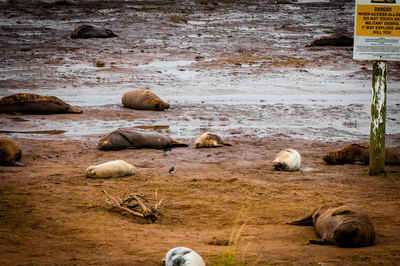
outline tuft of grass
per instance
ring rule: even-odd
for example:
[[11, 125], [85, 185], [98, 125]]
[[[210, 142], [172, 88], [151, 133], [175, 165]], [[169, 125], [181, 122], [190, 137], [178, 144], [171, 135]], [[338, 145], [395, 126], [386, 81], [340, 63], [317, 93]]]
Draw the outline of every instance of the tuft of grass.
[[241, 234], [245, 226], [246, 222], [247, 221], [242, 221], [244, 220], [245, 208], [248, 208], [247, 207], [246, 203], [241, 209], [238, 214], [233, 224], [229, 240], [227, 252], [223, 252], [222, 257], [220, 260], [216, 261], [212, 261], [211, 264], [213, 266], [238, 266], [245, 265], [244, 258], [244, 256], [242, 256], [241, 262], [236, 262], [235, 258], [237, 253], [238, 243], [240, 239]]
[[400, 180], [400, 171], [386, 171], [385, 173], [385, 177], [392, 179]]
[[102, 61], [96, 61], [95, 66], [98, 67], [105, 67], [106, 63]]
[[186, 24], [188, 23], [188, 19], [184, 17], [180, 16], [173, 16], [169, 19], [173, 22], [176, 23], [181, 23]]

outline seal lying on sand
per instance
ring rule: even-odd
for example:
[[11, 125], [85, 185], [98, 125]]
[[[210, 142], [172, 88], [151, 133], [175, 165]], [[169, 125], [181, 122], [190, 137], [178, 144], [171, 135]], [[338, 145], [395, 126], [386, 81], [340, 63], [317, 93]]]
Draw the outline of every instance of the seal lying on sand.
[[89, 166], [86, 170], [84, 175], [88, 178], [104, 178], [121, 177], [135, 174], [135, 167], [131, 164], [124, 162], [126, 161], [120, 160], [114, 160], [116, 161], [112, 161], [96, 165]]
[[195, 147], [198, 148], [211, 148], [227, 146], [232, 146], [231, 144], [224, 141], [218, 136], [212, 133], [208, 132], [206, 132], [198, 138], [195, 142]]
[[[358, 164], [356, 163], [363, 164], [369, 164], [369, 143], [354, 143], [341, 148], [330, 152], [326, 155], [322, 157], [324, 161], [329, 164]], [[385, 165], [400, 165], [400, 146], [396, 147], [385, 147]]]
[[168, 266], [205, 266], [205, 262], [199, 254], [193, 250], [189, 248], [183, 247], [176, 247], [171, 249], [167, 252], [167, 253], [164, 260], [165, 260], [165, 265]]
[[71, 33], [71, 38], [75, 39], [80, 38], [105, 38], [118, 37], [117, 35], [113, 33], [111, 29], [105, 28], [100, 26], [90, 25], [85, 24], [78, 27]]
[[296, 150], [292, 149], [286, 149], [282, 151], [281, 151], [276, 155], [272, 164], [275, 170], [286, 171], [297, 171], [300, 169], [301, 161], [301, 157], [299, 153]]
[[135, 109], [144, 110], [156, 110], [161, 111], [165, 109], [169, 109], [170, 105], [162, 100], [155, 94], [149, 90], [145, 89], [136, 89], [127, 92], [123, 94], [122, 99], [122, 104], [127, 107]]
[[172, 147], [187, 147], [188, 145], [180, 142], [168, 136], [164, 135], [160, 133], [134, 129], [118, 129], [104, 136], [98, 143], [98, 148], [101, 150], [118, 150], [130, 148], [143, 148], [164, 149]]
[[44, 96], [36, 94], [24, 93], [20, 93], [7, 96], [0, 99], [0, 113], [15, 113], [38, 114], [46, 114], [69, 113], [81, 113], [83, 111], [66, 103], [54, 96]]
[[316, 232], [322, 238], [317, 240], [310, 240], [310, 243], [315, 244], [327, 244], [336, 245], [342, 247], [360, 247], [372, 245], [375, 239], [375, 231], [372, 223], [368, 215], [364, 210], [357, 206], [340, 203], [322, 205], [317, 208], [309, 215], [302, 219], [288, 223], [292, 225], [314, 225]]
[[13, 141], [13, 140], [5, 138], [0, 138], [0, 165], [13, 166], [23, 166], [25, 165], [19, 162], [17, 162], [21, 159], [22, 155], [21, 149], [18, 144]]

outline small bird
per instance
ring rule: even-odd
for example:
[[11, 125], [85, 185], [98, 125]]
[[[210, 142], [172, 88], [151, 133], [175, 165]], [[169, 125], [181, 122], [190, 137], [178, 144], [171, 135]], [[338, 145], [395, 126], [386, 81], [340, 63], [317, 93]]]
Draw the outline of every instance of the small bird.
[[169, 171], [170, 174], [173, 174], [175, 171], [174, 167], [171, 167]]

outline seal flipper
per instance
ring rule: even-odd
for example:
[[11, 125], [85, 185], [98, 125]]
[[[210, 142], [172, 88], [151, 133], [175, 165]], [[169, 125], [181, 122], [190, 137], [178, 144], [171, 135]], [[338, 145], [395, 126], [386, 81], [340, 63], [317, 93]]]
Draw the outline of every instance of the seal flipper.
[[232, 146], [232, 144], [225, 142], [223, 142], [223, 145], [226, 146]]
[[130, 134], [125, 130], [120, 129], [118, 131], [121, 137], [125, 139], [127, 142], [126, 147], [124, 148], [129, 149], [138, 149], [137, 145], [136, 147], [135, 144], [135, 136], [132, 136], [132, 134]]
[[189, 145], [185, 143], [180, 142], [171, 137], [168, 136], [168, 137], [171, 142], [171, 147], [188, 147]]
[[311, 244], [324, 245], [329, 245], [329, 243], [324, 239], [316, 239], [312, 240], [309, 240], [310, 245]]
[[340, 206], [342, 207], [338, 207], [334, 212], [333, 211], [331, 215], [333, 216], [347, 214], [351, 213], [351, 209], [350, 211], [347, 206]]
[[20, 162], [19, 162], [16, 161], [11, 164], [14, 166], [26, 166], [26, 165]]
[[314, 212], [310, 214], [303, 218], [302, 219], [290, 222], [289, 222], [286, 224], [292, 225], [307, 226], [311, 226], [313, 225], [313, 221], [312, 217]]

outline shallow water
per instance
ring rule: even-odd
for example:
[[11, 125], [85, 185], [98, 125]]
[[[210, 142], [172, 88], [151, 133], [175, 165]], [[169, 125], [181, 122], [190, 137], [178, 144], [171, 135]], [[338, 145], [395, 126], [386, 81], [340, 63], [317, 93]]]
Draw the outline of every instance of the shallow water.
[[[96, 109], [94, 115], [72, 116], [20, 116], [24, 121], [16, 122], [10, 115], [0, 115], [0, 125], [4, 131], [22, 131], [65, 130], [64, 135], [34, 134], [33, 138], [70, 138], [75, 139], [96, 138], [119, 127], [166, 125], [168, 129], [156, 129], [177, 137], [191, 139], [208, 130], [229, 137], [251, 136], [255, 137], [274, 136], [326, 141], [352, 141], [367, 140], [369, 135], [369, 111], [371, 99], [371, 63], [353, 61], [351, 48], [304, 48], [312, 39], [341, 30], [352, 34], [353, 3], [304, 0], [288, 4], [268, 4], [262, 1], [232, 5], [200, 6], [198, 10], [187, 3], [167, 12], [164, 6], [152, 6], [150, 2], [133, 6], [130, 2], [104, 2], [98, 9], [95, 1], [87, 2], [88, 7], [83, 6], [58, 7], [21, 4], [13, 6], [2, 3], [4, 32], [0, 43], [2, 47], [9, 47], [9, 53], [0, 55], [4, 63], [0, 69], [0, 97], [23, 91], [56, 96], [72, 105], [84, 108], [86, 113]], [[390, 65], [387, 94], [387, 131], [389, 143], [399, 142], [400, 126], [400, 73], [398, 65]], [[121, 106], [121, 96], [127, 90], [147, 87], [171, 105], [171, 109], [161, 112], [129, 111]], [[111, 39], [73, 40], [69, 38], [70, 31], [82, 23], [90, 22], [105, 25], [113, 29], [120, 37]], [[169, 19], [173, 14], [188, 18], [188, 24], [173, 23]], [[29, 137], [28, 134], [0, 133], [4, 136]], [[47, 15], [44, 21], [42, 11]]]

